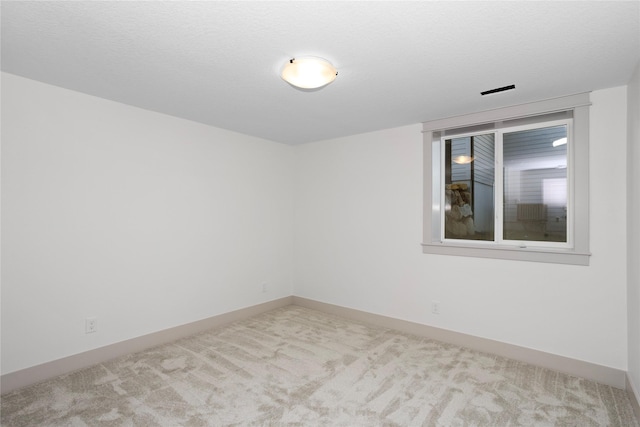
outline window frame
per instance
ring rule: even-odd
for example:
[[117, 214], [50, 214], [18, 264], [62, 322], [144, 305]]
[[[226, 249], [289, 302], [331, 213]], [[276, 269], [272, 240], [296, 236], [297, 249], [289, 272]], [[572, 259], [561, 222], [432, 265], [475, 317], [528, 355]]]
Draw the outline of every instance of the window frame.
[[[574, 181], [571, 172], [573, 166], [570, 161], [573, 148], [573, 142], [572, 119], [558, 119], [544, 120], [533, 123], [504, 127], [498, 129], [442, 135], [440, 139], [440, 177], [441, 183], [445, 172], [445, 157], [442, 153], [447, 140], [488, 135], [494, 135], [495, 153], [494, 163], [495, 177], [494, 186], [495, 190], [494, 207], [494, 240], [478, 240], [445, 238], [445, 215], [441, 215], [440, 234], [440, 240], [446, 243], [455, 242], [477, 242], [477, 244], [528, 247], [557, 248], [568, 249], [573, 247], [573, 199]], [[504, 222], [504, 212], [503, 208], [505, 187], [504, 164], [504, 134], [553, 127], [565, 126], [567, 138], [567, 186], [567, 242], [561, 242], [524, 240], [510, 240], [502, 238]], [[440, 185], [440, 205], [445, 206], [445, 185]]]
[[[589, 92], [564, 97], [508, 107], [423, 123], [424, 147], [424, 172], [423, 253], [514, 260], [581, 265], [589, 265], [590, 254], [589, 249], [589, 116]], [[553, 122], [553, 113], [568, 113], [572, 114], [572, 124], [567, 127], [572, 136], [572, 141], [567, 151], [567, 178], [570, 184], [568, 205], [573, 206], [568, 214], [567, 234], [569, 242], [565, 248], [552, 245], [517, 245], [518, 241], [509, 241], [504, 242], [445, 239], [442, 222], [444, 217], [441, 180], [441, 141], [460, 135], [491, 133], [516, 128], [519, 120], [541, 127], [548, 122]], [[504, 122], [513, 122], [513, 125], [503, 125]]]

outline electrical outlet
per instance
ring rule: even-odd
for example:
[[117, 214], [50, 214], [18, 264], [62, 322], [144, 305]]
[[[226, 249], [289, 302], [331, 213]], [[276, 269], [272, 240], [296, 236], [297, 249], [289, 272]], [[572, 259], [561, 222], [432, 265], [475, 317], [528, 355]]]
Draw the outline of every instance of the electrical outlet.
[[92, 317], [90, 318], [86, 318], [85, 321], [85, 332], [86, 334], [93, 333], [97, 332], [97, 319], [96, 317]]
[[431, 304], [432, 312], [433, 314], [438, 315], [440, 314], [441, 310], [441, 303], [438, 301], [433, 300]]
[[268, 292], [269, 288], [269, 284], [267, 282], [263, 282], [261, 286], [262, 286], [262, 292], [264, 293]]

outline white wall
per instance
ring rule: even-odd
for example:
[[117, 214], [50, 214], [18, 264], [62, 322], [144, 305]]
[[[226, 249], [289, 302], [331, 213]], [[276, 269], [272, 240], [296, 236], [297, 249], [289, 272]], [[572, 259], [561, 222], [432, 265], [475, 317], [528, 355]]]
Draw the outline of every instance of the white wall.
[[[98, 347], [291, 294], [480, 336], [626, 370], [628, 360], [637, 360], [640, 337], [630, 337], [627, 354], [627, 261], [638, 259], [638, 239], [625, 250], [628, 189], [634, 192], [628, 215], [638, 212], [638, 192], [636, 168], [628, 172], [620, 156], [627, 148], [627, 88], [621, 87], [593, 92], [591, 114], [591, 266], [585, 267], [443, 256], [422, 254], [422, 140], [420, 124], [333, 140], [290, 147], [115, 103], [2, 73], [2, 374]], [[84, 318], [98, 316], [98, 334], [84, 334]], [[638, 295], [638, 272], [629, 267], [629, 296]], [[638, 317], [640, 301], [629, 304], [629, 324]], [[638, 162], [637, 113], [635, 145], [629, 137], [629, 150]], [[430, 301], [440, 300], [442, 315], [430, 313]], [[637, 387], [640, 365], [629, 363]], [[261, 293], [261, 282], [270, 282], [270, 292]]]
[[628, 184], [628, 211], [627, 224], [629, 237], [628, 242], [628, 342], [629, 349], [628, 354], [629, 365], [628, 370], [632, 385], [636, 394], [637, 399], [640, 399], [640, 262], [640, 207], [640, 62], [627, 88], [628, 104]]
[[[295, 198], [295, 295], [501, 341], [620, 369], [627, 370], [626, 265], [626, 167], [623, 154], [626, 150], [626, 87], [620, 87], [593, 92], [591, 115], [591, 265], [587, 267], [421, 254], [422, 230], [422, 138], [420, 124], [366, 134], [296, 146]], [[441, 301], [441, 315], [432, 315], [430, 305], [432, 300]]]
[[[292, 170], [293, 148], [97, 98], [3, 73], [2, 81], [2, 367], [3, 374], [98, 347], [292, 294], [292, 225], [293, 207]], [[98, 333], [84, 334], [85, 317], [98, 317]], [[261, 293], [261, 282], [269, 281], [270, 292]]]

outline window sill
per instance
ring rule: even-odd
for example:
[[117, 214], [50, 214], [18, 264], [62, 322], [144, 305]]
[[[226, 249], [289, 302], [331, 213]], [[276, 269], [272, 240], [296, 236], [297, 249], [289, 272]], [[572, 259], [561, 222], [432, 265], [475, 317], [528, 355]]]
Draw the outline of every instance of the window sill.
[[578, 253], [573, 250], [561, 249], [538, 248], [534, 247], [521, 248], [513, 246], [495, 246], [491, 247], [485, 246], [457, 245], [449, 243], [422, 243], [423, 253], [428, 254], [432, 254], [462, 256], [498, 259], [564, 264], [588, 266], [591, 254], [589, 253]]

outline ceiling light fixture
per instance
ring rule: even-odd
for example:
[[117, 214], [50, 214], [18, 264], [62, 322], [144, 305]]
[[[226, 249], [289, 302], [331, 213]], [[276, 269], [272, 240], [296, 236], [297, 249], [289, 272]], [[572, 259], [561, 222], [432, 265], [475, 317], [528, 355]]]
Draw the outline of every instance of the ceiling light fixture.
[[552, 146], [555, 147], [556, 147], [567, 144], [567, 138], [565, 137], [563, 138], [558, 139], [554, 141], [553, 140]]
[[316, 57], [302, 57], [298, 58], [293, 58], [287, 62], [282, 71], [281, 76], [283, 80], [296, 87], [303, 89], [315, 89], [320, 88], [334, 81], [338, 73], [336, 69], [331, 63], [324, 59]]
[[456, 156], [456, 157], [452, 159], [454, 163], [459, 164], [468, 164], [472, 162], [473, 162], [474, 158], [470, 156], [462, 155], [458, 156]]

